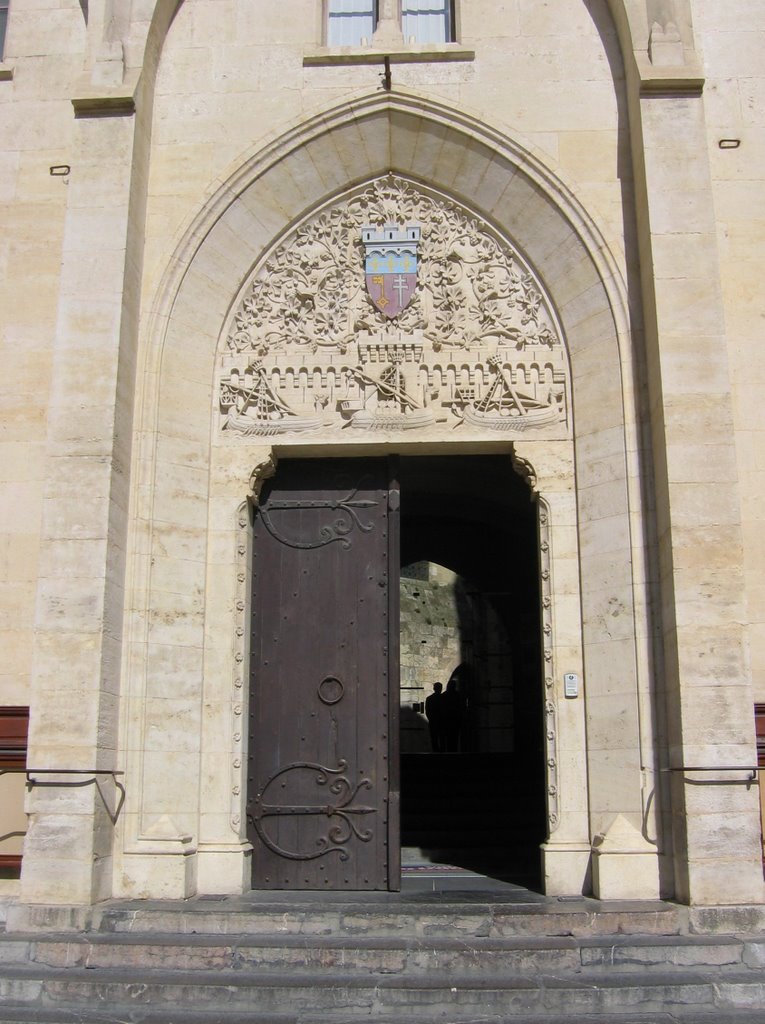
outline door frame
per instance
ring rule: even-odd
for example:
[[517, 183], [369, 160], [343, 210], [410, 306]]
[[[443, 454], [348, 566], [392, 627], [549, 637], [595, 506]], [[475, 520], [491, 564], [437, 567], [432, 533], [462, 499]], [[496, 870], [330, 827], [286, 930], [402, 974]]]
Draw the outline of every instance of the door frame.
[[[549, 834], [542, 847], [542, 885], [547, 895], [569, 895], [588, 891], [591, 854], [587, 730], [585, 718], [586, 684], [578, 701], [564, 701], [560, 682], [563, 671], [583, 671], [582, 604], [578, 575], [579, 543], [573, 500], [576, 491], [573, 452], [569, 442], [504, 441], [496, 444], [402, 445], [384, 446], [367, 442], [351, 444], [252, 445], [226, 446], [225, 470], [214, 476], [213, 493], [217, 502], [210, 521], [218, 524], [208, 569], [207, 632], [216, 639], [206, 656], [205, 691], [215, 703], [202, 740], [206, 758], [214, 758], [217, 770], [206, 792], [199, 848], [183, 852], [196, 853], [196, 884], [199, 892], [249, 892], [251, 848], [244, 832], [247, 699], [243, 671], [249, 659], [251, 517], [247, 505], [257, 502], [262, 484], [274, 474], [278, 458], [348, 457], [387, 454], [391, 448], [402, 456], [440, 454], [464, 457], [485, 454], [505, 455], [513, 469], [525, 480], [538, 505], [545, 728], [545, 785]], [[188, 891], [188, 874], [179, 860], [177, 891]], [[249, 497], [242, 501], [242, 481], [249, 481]], [[229, 683], [219, 668], [230, 664]]]

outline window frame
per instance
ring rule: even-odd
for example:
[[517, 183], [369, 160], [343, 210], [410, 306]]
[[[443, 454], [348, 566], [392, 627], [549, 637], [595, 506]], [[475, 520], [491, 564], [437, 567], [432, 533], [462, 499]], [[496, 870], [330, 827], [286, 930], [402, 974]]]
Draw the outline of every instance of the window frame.
[[4, 60], [5, 47], [5, 43], [7, 32], [7, 27], [9, 18], [10, 0], [0, 0], [0, 62]]
[[[437, 42], [416, 40], [411, 44], [404, 31], [404, 5], [412, 0], [398, 0], [398, 21], [404, 41], [404, 49], [415, 48], [423, 49], [453, 45], [458, 42], [459, 10], [458, 0], [438, 0], [443, 3], [447, 31], [445, 40]], [[337, 0], [323, 0], [321, 9], [322, 23], [321, 37], [323, 46], [331, 50], [352, 49], [364, 49], [361, 40], [366, 37], [361, 36], [359, 40], [351, 43], [338, 43], [330, 41], [330, 19], [332, 15], [331, 6]], [[372, 9], [373, 26], [371, 32], [376, 31], [379, 21], [381, 0], [367, 0]], [[371, 33], [366, 46], [371, 46]]]
[[[0, 706], [0, 775], [11, 773], [23, 773], [27, 767], [27, 753], [30, 710], [28, 706]], [[0, 852], [0, 878], [17, 878], [20, 871], [22, 859], [22, 854], [11, 854]]]
[[[338, 43], [330, 41], [330, 20], [333, 15], [332, 6], [333, 2], [338, 2], [338, 0], [324, 0], [323, 7], [323, 33], [322, 38], [325, 45], [334, 49], [348, 46], [353, 47], [361, 47], [361, 41], [347, 43]], [[379, 0], [366, 0], [371, 8], [372, 26], [369, 36], [370, 41], [372, 33], [376, 30], [379, 19]], [[364, 15], [367, 12], [359, 12]]]
[[457, 38], [456, 27], [456, 0], [441, 0], [446, 21], [445, 39], [437, 42], [416, 39], [414, 43], [409, 44], [409, 38], [404, 28], [404, 20], [406, 16], [404, 6], [412, 0], [400, 0], [399, 15], [401, 28], [406, 45], [424, 46], [443, 45], [456, 42]]

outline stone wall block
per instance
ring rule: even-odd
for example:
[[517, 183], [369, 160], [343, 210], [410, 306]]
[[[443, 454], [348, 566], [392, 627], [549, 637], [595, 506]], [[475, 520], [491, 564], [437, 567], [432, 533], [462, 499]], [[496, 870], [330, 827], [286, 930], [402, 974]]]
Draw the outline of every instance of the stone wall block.
[[72, 904], [72, 893], [81, 894], [81, 902], [89, 903], [92, 896], [91, 881], [93, 873], [92, 861], [74, 858], [57, 857], [55, 874], [50, 872], [50, 848], [47, 857], [42, 849], [39, 857], [32, 857], [31, 840], [26, 841], [22, 880], [24, 900], [29, 903], [54, 904]]
[[198, 698], [203, 689], [203, 655], [201, 647], [183, 647], [173, 644], [160, 644], [152, 642], [147, 645], [145, 655], [147, 664], [151, 666], [151, 671], [146, 680], [146, 697], [172, 699], [188, 702]]
[[683, 570], [676, 570], [674, 574], [676, 619], [678, 627], [692, 626], [716, 630], [718, 626], [724, 627], [733, 619], [743, 617], [745, 611], [743, 603], [741, 581], [737, 573], [733, 576], [724, 570], [700, 570], [698, 566]]
[[[210, 366], [210, 374], [207, 383], [201, 383], [186, 376], [185, 372], [176, 380], [177, 386], [166, 398], [163, 394], [160, 399], [158, 414], [158, 432], [172, 437], [185, 438], [188, 443], [209, 444], [210, 418], [202, 419], [195, 414], [196, 402], [205, 401], [208, 411], [211, 403], [211, 376], [212, 366]], [[197, 473], [196, 468], [189, 467], [190, 471]], [[171, 354], [180, 358], [180, 354], [175, 352]], [[199, 376], [204, 376], [200, 369]]]
[[658, 282], [655, 290], [658, 316], [667, 334], [676, 335], [685, 330], [697, 335], [699, 350], [703, 350], [703, 340], [716, 337], [721, 338], [724, 331], [723, 312], [718, 291], [710, 286], [708, 276], [701, 275], [696, 278], [671, 279], [671, 286], [665, 286], [666, 282]]
[[623, 479], [607, 480], [581, 489], [578, 495], [580, 515], [584, 521], [592, 521], [606, 519], [613, 521], [626, 508], [627, 500], [625, 483]]
[[[516, 238], [523, 237], [517, 225], [512, 222], [511, 218], [513, 214], [517, 217], [522, 209], [531, 201], [529, 186], [513, 164], [495, 154], [486, 167], [470, 197], [478, 209], [494, 215], [502, 222], [506, 222], [510, 236]], [[510, 194], [517, 194], [518, 198], [513, 203], [510, 199]], [[533, 266], [534, 258], [532, 252], [528, 254]], [[542, 208], [543, 202], [538, 208]]]
[[591, 751], [588, 758], [591, 762], [590, 773], [597, 776], [599, 785], [590, 792], [591, 829], [593, 835], [607, 826], [615, 813], [630, 814], [639, 821], [642, 819], [642, 805], [639, 789], [632, 784], [635, 777], [639, 777], [640, 761], [640, 751], [637, 745], [620, 749], [611, 748]]
[[[407, 175], [411, 174], [415, 151], [418, 143], [419, 133], [422, 129], [422, 118], [413, 113], [394, 109], [386, 118], [385, 123], [381, 125], [377, 122], [372, 122], [365, 134], [377, 132], [388, 153], [391, 170]], [[366, 117], [364, 121], [365, 127], [367, 123]]]
[[[312, 139], [305, 147], [303, 158], [309, 160], [315, 172], [322, 183], [322, 192], [329, 197], [348, 184], [347, 172], [338, 159], [337, 148], [334, 143], [334, 131], [332, 135], [325, 135]], [[365, 150], [358, 155], [363, 158]]]
[[[745, 701], [747, 694], [745, 685], [730, 685], [724, 690], [713, 683], [703, 685], [699, 683], [683, 693], [683, 720], [694, 745], [699, 751], [706, 746], [706, 760], [698, 763], [703, 766], [721, 763], [752, 763], [754, 755], [753, 733], [754, 723], [753, 708]], [[752, 743], [744, 762], [722, 760], [712, 751], [716, 743], [722, 748]]]
[[160, 602], [158, 597], [149, 620], [149, 642], [153, 644], [201, 646], [204, 617], [198, 598], [184, 595], [172, 595], [171, 599]]
[[[273, 182], [266, 195], [269, 206], [273, 203], [275, 210], [281, 210], [285, 217], [285, 224], [304, 211], [307, 197], [317, 195], [324, 196], [332, 192], [342, 183], [340, 169], [333, 165], [337, 165], [337, 156], [330, 142], [325, 138], [322, 142], [311, 141], [305, 154], [292, 152], [280, 163], [280, 175], [277, 181]], [[277, 233], [272, 233], [267, 241], [271, 242]]]
[[[633, 603], [632, 580], [622, 581], [614, 578], [612, 582], [602, 588], [588, 587], [582, 597], [583, 619], [589, 645], [604, 643], [613, 643], [617, 645], [632, 640], [635, 633], [635, 615]], [[617, 564], [606, 560], [604, 567], [613, 566], [614, 577], [618, 574]], [[634, 641], [633, 640], [632, 656], [634, 660]], [[630, 672], [625, 665], [624, 672]], [[623, 576], [628, 574], [622, 570]]]
[[[693, 624], [683, 626], [683, 637], [689, 644], [689, 651], [682, 650], [679, 657], [684, 675], [684, 684], [687, 689], [699, 686], [718, 685], [730, 693], [729, 687], [745, 684], [750, 672], [748, 649], [742, 642], [742, 634], [739, 625], [717, 624], [712, 631], [708, 626]], [[743, 709], [745, 716], [744, 720], [748, 729], [751, 705]]]
[[158, 754], [164, 751], [170, 753], [187, 753], [196, 751], [199, 745], [200, 711], [198, 699], [186, 700], [168, 697], [152, 697], [146, 699], [144, 705], [144, 724], [147, 746]]
[[740, 522], [738, 501], [736, 491], [732, 485], [718, 485], [712, 478], [705, 481], [673, 482], [670, 487], [671, 499], [674, 504], [673, 522], [676, 528], [694, 527], [704, 522], [730, 526]]
[[385, 162], [381, 163], [374, 155], [374, 150], [368, 151], [366, 145], [368, 137], [357, 122], [353, 121], [335, 128], [330, 139], [335, 152], [334, 157], [346, 182], [373, 177], [387, 171], [388, 167]]
[[421, 120], [411, 161], [411, 173], [418, 179], [427, 181], [436, 180], [435, 173], [440, 161], [445, 138], [448, 132], [447, 126], [440, 124], [434, 124]]
[[670, 442], [674, 444], [688, 442], [692, 444], [701, 441], [705, 444], [729, 444], [734, 429], [730, 402], [727, 393], [715, 390], [687, 394], [680, 391], [672, 390], [663, 397], [663, 417], [667, 427], [671, 429]]
[[625, 740], [632, 741], [633, 724], [637, 711], [636, 688], [628, 673], [614, 673], [614, 676], [621, 675], [621, 693], [615, 686], [607, 695], [600, 692], [594, 693], [597, 684], [588, 668], [588, 680], [592, 680], [592, 689], [588, 697], [588, 712], [587, 735], [588, 748], [592, 750], [618, 750], [623, 748]]
[[167, 523], [176, 523], [182, 527], [204, 527], [207, 519], [206, 494], [206, 477], [203, 470], [167, 464], [161, 470], [164, 485], [156, 496], [154, 510], [155, 518]]
[[443, 138], [441, 147], [434, 170], [434, 180], [438, 181], [445, 188], [461, 188], [461, 176], [465, 166], [467, 151], [467, 140], [463, 138], [456, 138], [453, 133], [446, 132]]
[[194, 329], [194, 337], [200, 331], [212, 338], [216, 338], [227, 309], [230, 298], [228, 294], [222, 295], [220, 286], [208, 276], [200, 261], [196, 261], [184, 277], [184, 287], [174, 306], [174, 320], [177, 325]]
[[556, 297], [556, 301], [559, 307], [565, 306], [568, 302], [592, 288], [599, 282], [597, 272], [591, 260], [582, 257], [580, 242], [571, 230], [553, 251], [546, 255], [540, 266], [544, 266], [544, 276], [545, 284]]
[[172, 518], [164, 522], [160, 521], [153, 524], [152, 537], [152, 551], [161, 556], [176, 559], [187, 559], [204, 562], [207, 543], [205, 524], [194, 526], [183, 525]]
[[[176, 750], [155, 750], [150, 748], [145, 750], [143, 759], [144, 781], [142, 800], [144, 827], [148, 825], [152, 816], [169, 815], [181, 831], [196, 835], [197, 827], [198, 780], [200, 766], [198, 749], [187, 752]], [[198, 742], [198, 726], [195, 733]]]

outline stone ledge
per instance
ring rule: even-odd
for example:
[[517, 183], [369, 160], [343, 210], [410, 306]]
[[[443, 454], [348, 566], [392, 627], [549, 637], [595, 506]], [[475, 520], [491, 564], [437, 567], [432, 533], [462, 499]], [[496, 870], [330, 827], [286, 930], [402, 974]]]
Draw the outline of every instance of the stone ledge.
[[132, 116], [135, 112], [135, 101], [133, 96], [128, 94], [120, 95], [82, 95], [71, 99], [74, 110], [75, 118]]
[[654, 66], [650, 64], [644, 64], [639, 68], [640, 74], [640, 96], [700, 96], [703, 92], [705, 80], [702, 70], [696, 64], [679, 66]]
[[320, 47], [309, 48], [304, 51], [303, 66], [336, 66], [382, 64], [387, 57], [391, 64], [438, 62], [473, 61], [475, 57], [475, 51], [452, 43], [438, 45], [424, 46], [407, 46], [397, 49], [389, 49], [374, 47], [342, 47], [338, 48]]

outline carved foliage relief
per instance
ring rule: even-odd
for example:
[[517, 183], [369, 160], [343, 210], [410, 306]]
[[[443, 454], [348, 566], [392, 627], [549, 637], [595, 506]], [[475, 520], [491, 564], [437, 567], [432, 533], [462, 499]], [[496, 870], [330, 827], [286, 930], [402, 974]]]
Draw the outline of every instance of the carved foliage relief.
[[[359, 431], [393, 433], [409, 431], [446, 436], [567, 436], [569, 427], [568, 373], [565, 349], [549, 303], [521, 256], [485, 224], [454, 203], [422, 191], [402, 179], [389, 175], [370, 184], [361, 192], [319, 213], [279, 245], [256, 271], [228, 325], [219, 366], [220, 428], [230, 437], [299, 436], [316, 432], [344, 437]], [[394, 251], [412, 273], [384, 279], [374, 274], [373, 250], [363, 242], [384, 237], [417, 240]], [[384, 291], [392, 299], [405, 285], [409, 290], [404, 307], [385, 310]]]

